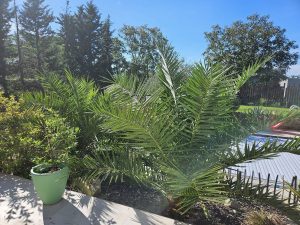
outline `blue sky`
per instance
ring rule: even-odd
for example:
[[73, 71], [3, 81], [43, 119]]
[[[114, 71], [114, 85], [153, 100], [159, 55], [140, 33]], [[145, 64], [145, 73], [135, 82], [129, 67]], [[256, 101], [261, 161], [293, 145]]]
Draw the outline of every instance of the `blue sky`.
[[[210, 31], [212, 25], [218, 24], [222, 26], [230, 25], [237, 20], [245, 20], [247, 16], [256, 13], [263, 15], [269, 15], [271, 19], [275, 24], [287, 30], [286, 34], [289, 39], [294, 40], [300, 45], [300, 0], [202, 0], [93, 0], [98, 7], [104, 18], [109, 14], [113, 23], [113, 29], [118, 30], [123, 24], [136, 25], [141, 25], [145, 24], [159, 27], [179, 53], [188, 62], [194, 62], [202, 59], [202, 55], [207, 45], [207, 43], [204, 37], [204, 32]], [[50, 5], [56, 16], [65, 9], [65, 0], [45, 0], [46, 3]], [[86, 2], [85, 0], [70, 0], [72, 10], [75, 11], [77, 6]], [[300, 62], [289, 71], [289, 74], [300, 74]], [[16, 0], [20, 4], [25, 0]], [[296, 51], [300, 51], [299, 47]]]

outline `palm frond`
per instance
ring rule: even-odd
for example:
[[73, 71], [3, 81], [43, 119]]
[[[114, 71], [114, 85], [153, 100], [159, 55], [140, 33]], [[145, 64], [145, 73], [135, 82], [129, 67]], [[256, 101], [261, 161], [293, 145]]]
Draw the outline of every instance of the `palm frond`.
[[293, 194], [299, 198], [300, 198], [300, 190], [292, 186], [290, 183], [286, 182], [285, 183], [287, 186], [287, 190], [292, 192]]
[[145, 184], [150, 182], [150, 180], [155, 178], [156, 174], [151, 167], [147, 166], [147, 157], [138, 150], [135, 151], [125, 146], [120, 147], [116, 145], [113, 149], [110, 147], [106, 147], [102, 145], [98, 145], [96, 149], [94, 149], [92, 154], [87, 156], [83, 159], [83, 163], [85, 167], [86, 173], [85, 180], [90, 182], [100, 177], [101, 181], [108, 180], [109, 183], [118, 181], [123, 182], [125, 178], [130, 178], [139, 183]]
[[189, 176], [182, 172], [178, 168], [174, 168], [168, 167], [163, 169], [167, 177], [166, 183], [167, 189], [178, 202], [179, 206], [179, 210], [183, 213], [187, 212], [191, 207], [195, 206], [197, 202], [211, 201], [220, 203], [226, 199], [226, 194], [225, 189], [226, 185], [224, 183], [224, 175], [221, 171], [221, 167], [217, 166], [204, 171], [197, 172]]
[[256, 62], [244, 69], [241, 75], [238, 75], [238, 77], [235, 82], [236, 84], [236, 91], [238, 92], [243, 85], [253, 76], [255, 75], [257, 71], [265, 65], [268, 61], [272, 59], [272, 56], [269, 56], [262, 59], [257, 60]]
[[175, 104], [177, 103], [177, 90], [180, 86], [180, 82], [185, 75], [183, 69], [182, 70], [183, 66], [182, 63], [179, 59], [178, 55], [173, 48], [168, 44], [157, 43], [158, 49], [159, 54], [161, 59], [159, 66], [158, 64], [157, 75], [158, 77], [168, 92], [172, 97]]
[[137, 77], [133, 75], [123, 74], [119, 74], [114, 77], [114, 82], [105, 89], [105, 94], [110, 96], [112, 102], [113, 100], [115, 104], [121, 105], [129, 103], [134, 103], [139, 104], [137, 103], [153, 102], [157, 100], [157, 97], [159, 97], [163, 89], [159, 86], [154, 78], [151, 78], [143, 80], [138, 79]]
[[179, 100], [179, 104], [182, 109], [185, 116], [190, 122], [189, 126], [183, 131], [187, 132], [184, 135], [190, 138], [189, 143], [197, 142], [198, 144], [202, 144], [206, 142], [210, 135], [214, 133], [223, 122], [225, 118], [228, 118], [231, 108], [232, 102], [235, 97], [230, 91], [232, 85], [226, 76], [226, 70], [220, 66], [216, 65], [212, 67], [206, 67], [205, 65], [197, 64], [194, 68], [191, 75], [182, 86], [182, 95]]
[[74, 127], [80, 127], [79, 138], [80, 138], [79, 145], [80, 147], [85, 148], [94, 138], [98, 131], [97, 124], [97, 118], [95, 118], [90, 110], [91, 105], [93, 105], [94, 101], [99, 94], [99, 91], [94, 82], [86, 80], [82, 78], [75, 78], [70, 72], [66, 71], [64, 79], [62, 79], [59, 75], [51, 74], [43, 76], [42, 81], [41, 80], [44, 89], [44, 93], [29, 93], [23, 96], [28, 104], [34, 107], [50, 107], [57, 111]]
[[[96, 115], [103, 118], [103, 122], [100, 126], [108, 133], [112, 133], [132, 144], [138, 147], [143, 147], [150, 151], [158, 151], [168, 147], [172, 143], [177, 132], [172, 125], [174, 117], [167, 109], [160, 108], [156, 106], [151, 107], [143, 107], [143, 105], [138, 105], [133, 103], [129, 103], [125, 105], [116, 105], [109, 102], [106, 104], [100, 101], [93, 106]], [[160, 112], [164, 110], [164, 114]]]
[[255, 144], [250, 145], [246, 143], [245, 142], [244, 148], [241, 148], [241, 147], [237, 145], [236, 149], [228, 152], [225, 152], [225, 154], [220, 155], [221, 161], [224, 165], [225, 167], [230, 166], [236, 165], [236, 164], [244, 162], [250, 162], [256, 159], [263, 158], [269, 158], [276, 157], [277, 154], [281, 152], [287, 152], [295, 154], [300, 154], [300, 138], [299, 138], [292, 140], [288, 140], [284, 143], [283, 144], [279, 144], [276, 142], [267, 142], [260, 146], [254, 143]]

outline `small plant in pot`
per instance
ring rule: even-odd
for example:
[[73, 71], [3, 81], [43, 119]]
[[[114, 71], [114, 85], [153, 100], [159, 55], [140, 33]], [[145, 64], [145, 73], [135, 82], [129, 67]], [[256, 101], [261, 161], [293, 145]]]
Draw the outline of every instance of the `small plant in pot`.
[[76, 145], [76, 129], [69, 127], [65, 120], [55, 113], [50, 110], [48, 110], [44, 117], [36, 122], [42, 127], [42, 134], [43, 150], [45, 153], [43, 157], [35, 160], [39, 163], [31, 169], [31, 177], [37, 194], [43, 202], [45, 204], [54, 204], [61, 200], [62, 197], [65, 190], [70, 171], [68, 164], [69, 153]]

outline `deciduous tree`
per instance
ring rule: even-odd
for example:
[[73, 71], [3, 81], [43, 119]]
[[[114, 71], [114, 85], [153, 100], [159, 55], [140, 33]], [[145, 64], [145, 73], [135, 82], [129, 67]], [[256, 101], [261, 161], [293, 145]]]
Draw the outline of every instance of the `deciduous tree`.
[[297, 52], [292, 51], [297, 48], [296, 42], [287, 38], [285, 29], [275, 25], [268, 16], [260, 16], [256, 14], [248, 17], [246, 22], [240, 21], [236, 21], [229, 27], [225, 27], [223, 28], [218, 25], [212, 27], [212, 31], [204, 33], [209, 44], [204, 54], [208, 61], [217, 62], [221, 62], [226, 65], [232, 67], [232, 70], [238, 74], [246, 67], [254, 63], [257, 58], [263, 58], [272, 55], [273, 57], [266, 65], [257, 72], [259, 74], [252, 81], [258, 80], [265, 82], [271, 81], [278, 82], [278, 80], [285, 78], [286, 73], [290, 66], [297, 63], [298, 56]]
[[167, 44], [167, 39], [163, 35], [159, 29], [155, 27], [151, 28], [145, 25], [137, 27], [126, 25], [121, 29], [121, 33], [120, 35], [121, 39], [124, 43], [126, 53], [129, 59], [129, 69], [132, 74], [136, 74], [139, 76], [144, 76], [148, 77], [154, 74], [157, 64], [159, 60], [159, 54], [157, 50], [157, 42], [163, 43]]

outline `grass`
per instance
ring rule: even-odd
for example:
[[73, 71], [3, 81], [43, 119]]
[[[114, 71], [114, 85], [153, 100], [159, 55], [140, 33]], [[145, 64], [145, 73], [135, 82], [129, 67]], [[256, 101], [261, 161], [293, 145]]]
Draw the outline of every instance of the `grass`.
[[237, 111], [238, 112], [247, 112], [247, 111], [256, 107], [258, 107], [264, 110], [269, 111], [275, 113], [275, 114], [280, 113], [280, 114], [289, 112], [289, 108], [272, 107], [258, 106], [251, 106], [241, 105]]

